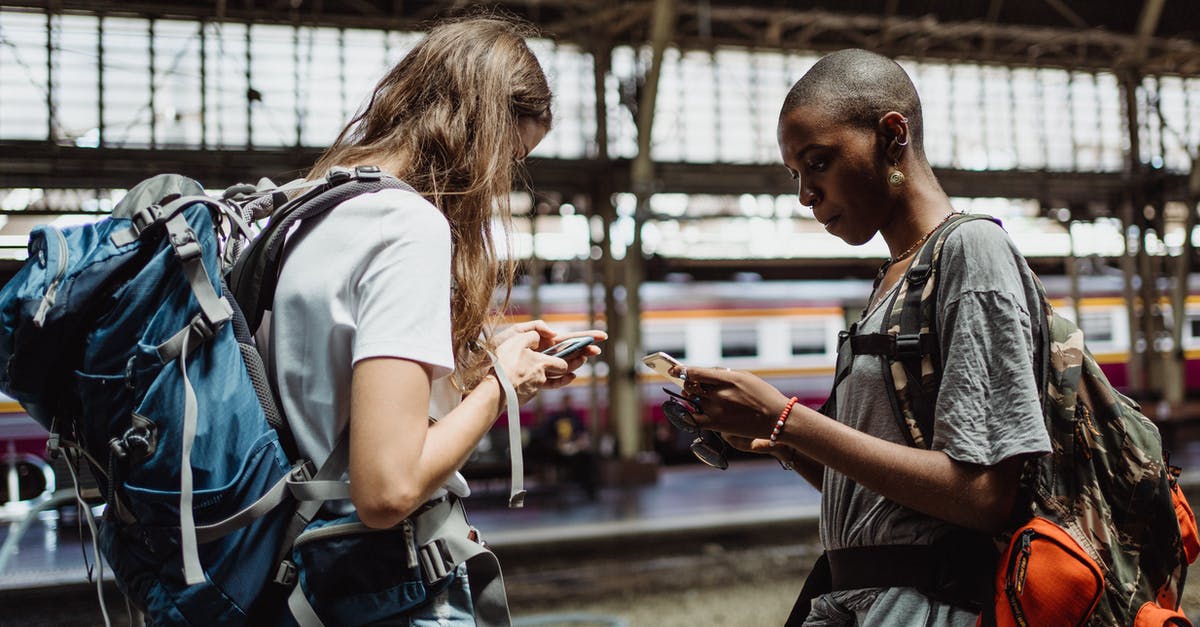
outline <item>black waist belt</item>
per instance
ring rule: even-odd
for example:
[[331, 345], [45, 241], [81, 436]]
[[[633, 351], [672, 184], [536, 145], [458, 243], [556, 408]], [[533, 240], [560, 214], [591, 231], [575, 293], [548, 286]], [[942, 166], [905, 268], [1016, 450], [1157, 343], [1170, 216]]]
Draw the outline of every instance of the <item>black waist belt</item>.
[[911, 587], [936, 600], [976, 612], [991, 602], [993, 577], [995, 572], [996, 550], [988, 538], [971, 534], [963, 538], [945, 539], [933, 545], [891, 545], [847, 548], [827, 551], [832, 591], [874, 588]]
[[869, 588], [911, 587], [921, 589], [934, 589], [944, 569], [941, 560], [941, 552], [930, 546], [904, 545], [854, 547], [827, 551], [832, 581], [832, 591]]

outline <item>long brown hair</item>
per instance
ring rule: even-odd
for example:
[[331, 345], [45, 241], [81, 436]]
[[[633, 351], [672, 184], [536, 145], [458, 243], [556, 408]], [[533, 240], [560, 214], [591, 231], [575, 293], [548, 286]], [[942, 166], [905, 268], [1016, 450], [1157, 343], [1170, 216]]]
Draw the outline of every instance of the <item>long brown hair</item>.
[[332, 166], [359, 165], [387, 159], [390, 170], [436, 205], [448, 219], [452, 236], [452, 336], [456, 362], [464, 388], [470, 389], [481, 379], [489, 363], [477, 344], [482, 335], [488, 343], [499, 313], [490, 306], [497, 287], [504, 287], [506, 308], [515, 270], [511, 254], [501, 263], [490, 229], [493, 209], [497, 209], [507, 236], [511, 226], [510, 192], [525, 150], [517, 125], [520, 117], [535, 117], [549, 129], [551, 93], [540, 64], [524, 42], [526, 37], [537, 35], [529, 25], [505, 19], [479, 17], [439, 24], [381, 79], [367, 102], [310, 171], [309, 178], [320, 177]]

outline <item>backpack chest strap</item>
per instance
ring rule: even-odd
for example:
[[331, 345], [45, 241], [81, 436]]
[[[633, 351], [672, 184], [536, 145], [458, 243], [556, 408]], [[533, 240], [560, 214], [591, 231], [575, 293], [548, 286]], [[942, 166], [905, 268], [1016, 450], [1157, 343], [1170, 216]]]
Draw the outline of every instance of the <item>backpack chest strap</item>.
[[933, 333], [895, 335], [883, 333], [852, 335], [848, 337], [851, 354], [856, 355], [875, 355], [899, 359], [905, 359], [933, 353], [937, 348], [937, 338]]

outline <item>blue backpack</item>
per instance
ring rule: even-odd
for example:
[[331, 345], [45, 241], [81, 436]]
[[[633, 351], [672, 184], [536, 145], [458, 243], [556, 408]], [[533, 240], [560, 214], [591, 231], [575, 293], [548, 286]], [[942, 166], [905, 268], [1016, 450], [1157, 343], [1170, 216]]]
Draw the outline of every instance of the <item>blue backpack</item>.
[[[75, 227], [38, 226], [30, 235], [28, 262], [0, 293], [0, 389], [23, 404], [30, 415], [50, 431], [50, 451], [63, 454], [74, 468], [86, 462], [98, 482], [106, 508], [97, 533], [99, 548], [115, 572], [118, 585], [155, 625], [238, 625], [296, 621], [303, 625], [366, 623], [432, 596], [455, 566], [486, 552], [477, 543], [440, 542], [437, 533], [406, 523], [392, 533], [369, 533], [354, 515], [332, 519], [319, 513], [323, 501], [348, 497], [348, 485], [340, 480], [348, 458], [347, 446], [339, 445], [319, 472], [298, 457], [251, 336], [271, 302], [286, 236], [297, 222], [319, 215], [352, 196], [389, 187], [412, 188], [367, 166], [354, 171], [336, 170], [293, 200], [275, 190], [235, 187], [221, 199], [208, 197], [197, 183], [177, 175], [161, 175], [137, 185], [107, 219]], [[389, 543], [406, 558], [397, 583], [341, 560], [355, 556], [354, 546], [377, 555]], [[233, 262], [249, 232], [250, 203], [278, 203], [267, 229]], [[331, 588], [351, 591], [352, 602], [331, 597]], [[436, 512], [439, 533], [450, 508], [451, 502]], [[453, 528], [453, 536], [466, 536], [468, 530]], [[337, 542], [311, 542], [332, 536]]]

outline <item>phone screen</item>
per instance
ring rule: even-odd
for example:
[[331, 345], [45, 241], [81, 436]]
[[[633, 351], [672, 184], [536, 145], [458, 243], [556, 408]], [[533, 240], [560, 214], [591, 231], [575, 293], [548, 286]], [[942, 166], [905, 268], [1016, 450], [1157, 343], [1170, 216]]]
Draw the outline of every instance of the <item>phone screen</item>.
[[568, 339], [558, 343], [542, 351], [545, 354], [556, 357], [565, 358], [577, 352], [594, 343], [594, 338], [590, 337], [579, 337]]

